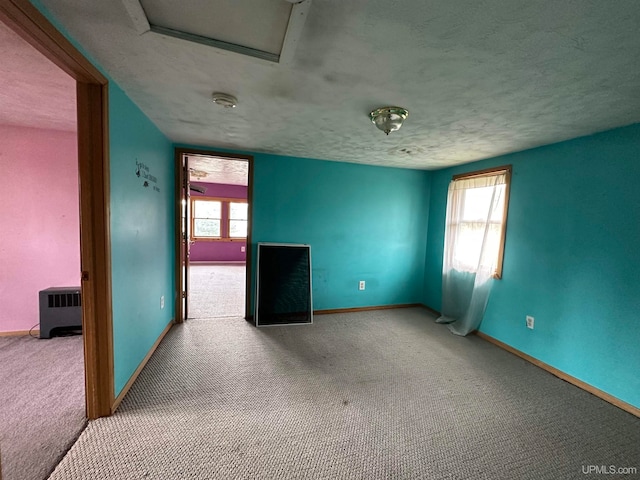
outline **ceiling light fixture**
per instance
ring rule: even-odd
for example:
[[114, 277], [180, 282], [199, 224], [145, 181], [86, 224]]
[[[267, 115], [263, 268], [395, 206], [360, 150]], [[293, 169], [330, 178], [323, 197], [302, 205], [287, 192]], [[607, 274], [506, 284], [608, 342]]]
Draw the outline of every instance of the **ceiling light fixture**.
[[399, 107], [383, 107], [373, 110], [370, 114], [371, 121], [375, 124], [377, 128], [383, 131], [387, 136], [390, 132], [397, 131], [401, 127], [403, 122], [407, 117], [409, 113], [406, 109]]
[[218, 105], [220, 105], [226, 108], [235, 108], [237, 105], [237, 98], [231, 95], [225, 93], [217, 92], [212, 93], [212, 101]]
[[189, 169], [192, 176], [198, 178], [203, 178], [207, 176], [207, 172], [206, 172], [202, 170], [198, 170], [191, 168]]

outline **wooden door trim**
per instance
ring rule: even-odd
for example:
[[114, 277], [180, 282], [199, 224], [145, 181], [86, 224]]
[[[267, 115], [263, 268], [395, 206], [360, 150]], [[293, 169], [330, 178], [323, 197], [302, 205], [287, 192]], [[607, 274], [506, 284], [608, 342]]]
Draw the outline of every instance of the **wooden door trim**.
[[114, 402], [112, 318], [111, 305], [111, 273], [109, 219], [108, 82], [105, 76], [71, 44], [69, 40], [52, 25], [42, 13], [27, 0], [3, 0], [0, 4], [0, 20], [77, 81], [77, 114], [78, 162], [80, 190], [80, 216], [84, 347], [85, 363], [86, 411], [89, 419], [111, 415]]
[[183, 279], [182, 260], [182, 211], [183, 207], [182, 202], [182, 187], [184, 180], [184, 171], [182, 159], [182, 154], [175, 148], [175, 159], [174, 163], [175, 169], [175, 191], [174, 195], [175, 209], [174, 221], [175, 227], [175, 238], [174, 242], [175, 254], [175, 290], [175, 323], [183, 323], [184, 316], [183, 311], [182, 284]]
[[81, 232], [83, 283], [83, 328], [85, 351], [85, 370], [88, 418], [92, 419], [110, 415], [115, 404], [112, 323], [111, 266], [109, 211], [110, 183], [108, 147], [108, 90], [106, 86], [77, 82], [78, 138], [80, 165]]
[[182, 284], [181, 233], [181, 200], [182, 202], [181, 186], [184, 179], [182, 168], [182, 156], [186, 154], [216, 156], [231, 159], [244, 160], [248, 162], [248, 174], [247, 201], [249, 205], [248, 216], [246, 248], [245, 311], [245, 319], [249, 319], [251, 315], [250, 307], [251, 293], [252, 236], [253, 185], [253, 165], [254, 157], [249, 155], [221, 152], [216, 150], [198, 149], [176, 147], [175, 152], [176, 180], [175, 197], [176, 213], [175, 218], [176, 238], [175, 245], [176, 261], [175, 265], [176, 275], [176, 323], [180, 322], [182, 318], [181, 288]]

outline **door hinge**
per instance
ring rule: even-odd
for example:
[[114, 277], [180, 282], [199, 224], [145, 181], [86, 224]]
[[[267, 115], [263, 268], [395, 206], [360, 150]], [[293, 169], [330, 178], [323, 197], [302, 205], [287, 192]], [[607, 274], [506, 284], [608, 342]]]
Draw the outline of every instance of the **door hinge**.
[[182, 294], [182, 298], [184, 299], [188, 298], [187, 297], [186, 291], [183, 291]]

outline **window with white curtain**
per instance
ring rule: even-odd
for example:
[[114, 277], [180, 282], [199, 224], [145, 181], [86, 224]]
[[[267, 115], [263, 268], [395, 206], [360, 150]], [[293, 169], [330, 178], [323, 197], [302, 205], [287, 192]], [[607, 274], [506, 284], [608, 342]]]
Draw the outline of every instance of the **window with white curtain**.
[[501, 278], [506, 226], [511, 168], [511, 166], [480, 171], [454, 176], [449, 188], [447, 208], [447, 221], [445, 235], [445, 266], [458, 271], [474, 273], [489, 269], [493, 278]]

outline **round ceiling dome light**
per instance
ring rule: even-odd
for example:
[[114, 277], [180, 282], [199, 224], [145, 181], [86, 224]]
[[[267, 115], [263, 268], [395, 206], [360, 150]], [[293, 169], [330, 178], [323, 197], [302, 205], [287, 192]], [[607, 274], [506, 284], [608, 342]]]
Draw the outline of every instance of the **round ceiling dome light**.
[[225, 93], [217, 92], [212, 93], [212, 101], [216, 104], [222, 106], [226, 108], [235, 108], [237, 105], [237, 98], [231, 95]]
[[401, 107], [383, 107], [373, 110], [370, 114], [370, 118], [377, 128], [383, 131], [387, 135], [391, 132], [399, 130], [403, 122], [408, 117], [409, 111]]

